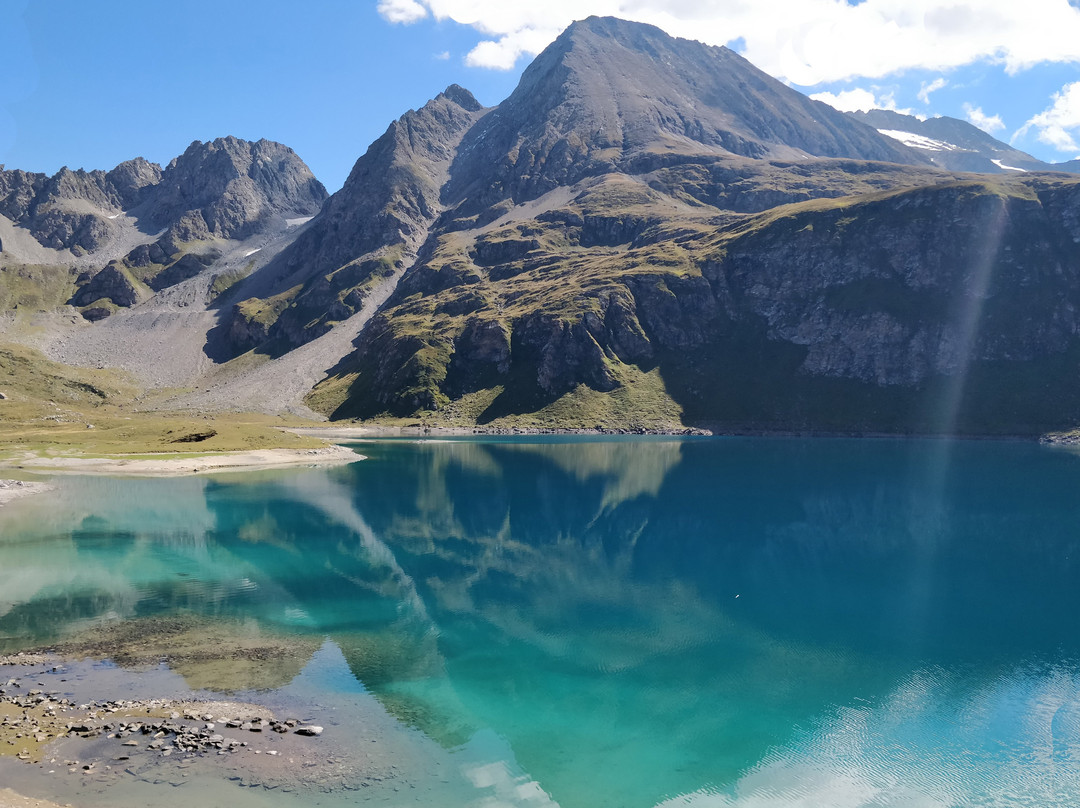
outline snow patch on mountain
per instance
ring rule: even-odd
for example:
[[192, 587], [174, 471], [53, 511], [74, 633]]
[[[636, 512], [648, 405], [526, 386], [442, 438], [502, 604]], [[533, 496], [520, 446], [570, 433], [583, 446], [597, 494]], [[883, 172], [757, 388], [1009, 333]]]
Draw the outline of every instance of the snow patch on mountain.
[[962, 151], [961, 147], [942, 141], [902, 130], [878, 129], [879, 133], [899, 141], [908, 147], [921, 149], [929, 151]]
[[993, 159], [990, 161], [1003, 170], [1023, 172], [1026, 173], [1027, 169], [1020, 168], [1004, 164], [1000, 159]]

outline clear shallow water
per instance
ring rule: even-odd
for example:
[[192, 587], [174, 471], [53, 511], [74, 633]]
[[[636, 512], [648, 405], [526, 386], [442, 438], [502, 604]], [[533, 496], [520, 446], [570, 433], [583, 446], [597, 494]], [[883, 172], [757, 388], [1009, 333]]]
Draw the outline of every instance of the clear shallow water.
[[1074, 806], [1080, 795], [1080, 455], [1026, 444], [979, 442], [724, 439], [548, 440], [374, 442], [358, 447], [370, 460], [347, 467], [170, 480], [65, 479], [58, 494], [17, 502], [0, 512], [0, 648], [8, 650], [51, 642], [94, 622], [180, 613], [202, 615], [308, 640], [318, 649], [295, 678], [265, 699], [375, 700], [386, 716], [442, 752], [454, 774], [400, 804], [576, 806]]

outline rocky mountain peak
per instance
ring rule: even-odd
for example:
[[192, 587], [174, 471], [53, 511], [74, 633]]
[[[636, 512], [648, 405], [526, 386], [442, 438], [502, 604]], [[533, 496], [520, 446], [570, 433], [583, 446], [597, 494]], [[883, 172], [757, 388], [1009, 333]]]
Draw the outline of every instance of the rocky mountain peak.
[[139, 195], [143, 188], [156, 185], [161, 181], [162, 169], [160, 165], [152, 163], [141, 157], [123, 162], [107, 173], [106, 178], [119, 195], [125, 209], [137, 203]]
[[923, 156], [768, 76], [733, 51], [670, 36], [653, 26], [610, 18], [592, 17], [572, 25], [526, 69], [515, 92], [465, 136], [447, 196], [456, 201], [471, 199], [472, 207], [484, 207], [505, 198], [520, 202], [588, 176], [620, 170], [641, 159], [670, 161], [705, 155], [795, 159], [839, 157], [917, 165], [928, 164]]
[[266, 139], [254, 143], [227, 136], [205, 143], [196, 140], [164, 169], [140, 157], [122, 163], [109, 171], [62, 168], [52, 176], [0, 169], [0, 215], [27, 231], [42, 247], [72, 250], [76, 255], [93, 254], [120, 238], [120, 230], [130, 225], [116, 219], [121, 211], [126, 212], [154, 230], [167, 229], [158, 247], [167, 255], [175, 254], [182, 242], [214, 238], [243, 239], [266, 227], [276, 218], [314, 216], [328, 196], [324, 187], [291, 149]]
[[470, 91], [457, 84], [452, 84], [436, 98], [444, 98], [469, 112], [476, 112], [484, 108], [477, 100]]
[[252, 142], [229, 136], [204, 143], [196, 140], [178, 157], [169, 163], [147, 204], [149, 217], [160, 226], [171, 226], [171, 239], [180, 241], [212, 237], [243, 238], [256, 231], [268, 217], [287, 214], [298, 216], [315, 215], [327, 197], [326, 190], [292, 149], [268, 140]]

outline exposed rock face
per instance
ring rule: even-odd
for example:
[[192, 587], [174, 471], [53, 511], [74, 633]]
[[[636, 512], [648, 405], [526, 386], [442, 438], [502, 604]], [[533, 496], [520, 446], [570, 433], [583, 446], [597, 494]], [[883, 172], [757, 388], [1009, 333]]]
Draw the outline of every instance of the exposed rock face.
[[110, 230], [109, 223], [101, 214], [119, 209], [122, 194], [110, 183], [105, 172], [71, 171], [65, 167], [52, 177], [20, 171], [0, 171], [0, 213], [16, 224], [27, 228], [42, 245], [56, 249], [75, 248], [87, 251], [96, 250], [107, 238]]
[[15, 222], [21, 222], [32, 206], [36, 196], [44, 186], [47, 179], [47, 175], [31, 173], [20, 170], [6, 170], [0, 165], [0, 214]]
[[114, 262], [97, 272], [76, 294], [71, 300], [71, 305], [83, 307], [104, 299], [109, 300], [118, 306], [126, 307], [134, 305], [139, 299], [138, 290], [119, 264]]
[[151, 289], [158, 291], [198, 275], [219, 256], [215, 253], [203, 254], [187, 253], [151, 279], [148, 284]]
[[[1080, 188], [1070, 187], [1071, 202], [1054, 211], [1035, 199], [989, 193], [985, 187], [962, 185], [914, 192], [848, 209], [799, 214], [749, 236], [732, 240], [721, 260], [703, 265], [703, 274], [732, 321], [756, 318], [765, 325], [767, 338], [807, 347], [800, 373], [861, 380], [879, 385], [917, 385], [934, 375], [957, 375], [972, 361], [1028, 361], [1064, 351], [1080, 330], [1080, 255], [1072, 248], [1069, 223], [1060, 217], [1061, 208], [1075, 210], [1080, 201]], [[1060, 192], [1039, 188], [1040, 195], [1057, 196]]]
[[404, 245], [416, 249], [426, 236], [426, 229], [442, 211], [439, 196], [447, 168], [462, 135], [475, 121], [482, 108], [468, 91], [454, 85], [418, 110], [409, 112], [393, 123], [357, 162], [341, 190], [332, 196], [318, 219], [292, 247], [286, 262], [291, 271], [302, 275], [331, 272], [360, 257], [386, 246]]
[[162, 177], [162, 169], [158, 164], [148, 162], [142, 156], [120, 164], [105, 176], [108, 181], [116, 191], [122, 208], [127, 209], [135, 206], [141, 201], [144, 189], [158, 185]]

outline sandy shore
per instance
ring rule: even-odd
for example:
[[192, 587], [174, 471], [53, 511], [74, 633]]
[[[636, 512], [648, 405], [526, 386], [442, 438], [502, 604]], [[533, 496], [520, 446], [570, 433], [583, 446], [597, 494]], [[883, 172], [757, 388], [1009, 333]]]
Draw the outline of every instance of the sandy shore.
[[[278, 449], [243, 451], [191, 456], [131, 457], [120, 456], [103, 458], [49, 456], [31, 456], [9, 462], [10, 466], [36, 472], [149, 476], [177, 476], [209, 472], [242, 471], [291, 466], [323, 465], [340, 465], [362, 460], [363, 456], [346, 447], [336, 445], [315, 449]], [[24, 482], [23, 486], [44, 484]], [[0, 505], [4, 501], [0, 491]]]

